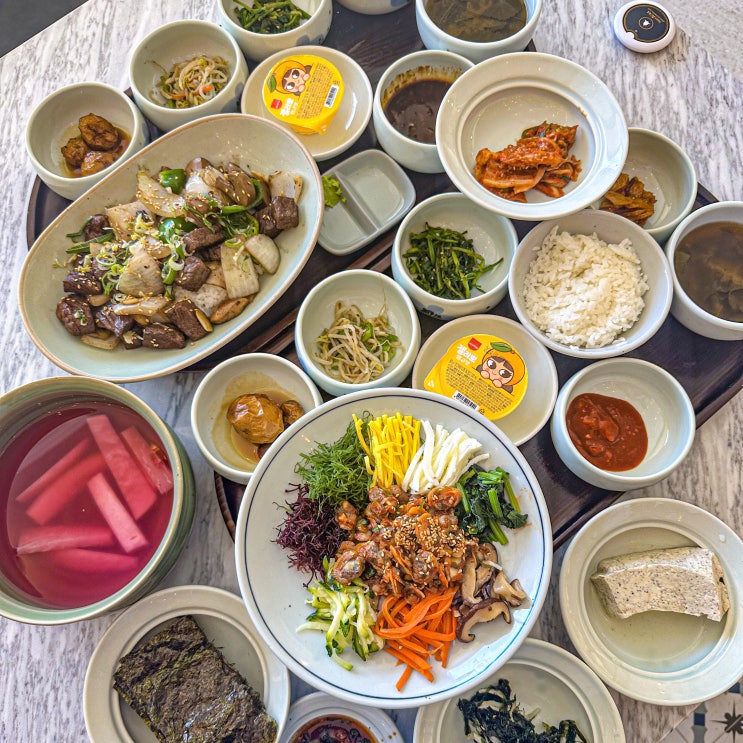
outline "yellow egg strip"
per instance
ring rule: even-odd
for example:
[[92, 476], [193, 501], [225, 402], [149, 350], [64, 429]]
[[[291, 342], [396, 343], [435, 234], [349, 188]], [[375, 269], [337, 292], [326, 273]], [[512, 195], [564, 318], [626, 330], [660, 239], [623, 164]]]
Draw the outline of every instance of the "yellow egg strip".
[[362, 434], [362, 421], [354, 415], [354, 422], [358, 437], [367, 455], [365, 459], [367, 470], [372, 476], [372, 484], [387, 489], [394, 484], [400, 485], [414, 455], [420, 446], [420, 422], [411, 416], [402, 416], [399, 412], [393, 416], [384, 415], [369, 422], [367, 429], [369, 439], [368, 443]]

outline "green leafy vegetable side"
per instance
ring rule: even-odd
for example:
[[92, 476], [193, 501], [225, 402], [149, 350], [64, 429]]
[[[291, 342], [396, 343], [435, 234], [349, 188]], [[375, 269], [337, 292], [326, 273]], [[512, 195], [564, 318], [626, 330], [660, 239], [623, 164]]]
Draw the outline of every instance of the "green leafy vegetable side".
[[473, 241], [467, 237], [467, 233], [441, 227], [433, 227], [426, 223], [424, 232], [410, 234], [410, 246], [402, 256], [414, 282], [426, 291], [436, 296], [447, 299], [466, 299], [471, 297], [473, 290], [484, 291], [478, 282], [483, 275], [501, 263], [503, 258], [491, 264], [486, 265], [483, 256], [475, 250]]
[[339, 181], [333, 175], [323, 175], [322, 179], [325, 207], [332, 208], [341, 202], [345, 203], [347, 200], [342, 191]]
[[305, 20], [310, 18], [310, 14], [298, 7], [289, 0], [255, 0], [249, 5], [239, 0], [235, 0], [236, 4], [235, 13], [238, 21], [243, 28], [254, 33], [267, 34], [281, 33], [296, 28]]
[[[366, 469], [364, 459], [365, 453], [362, 448], [352, 421], [339, 439], [331, 444], [317, 443], [315, 448], [307, 454], [300, 454], [300, 462], [295, 466], [295, 471], [309, 487], [309, 498], [319, 501], [328, 501], [334, 508], [346, 499], [362, 512], [367, 502], [371, 478]], [[362, 429], [365, 435], [366, 422]]]
[[456, 485], [463, 495], [462, 499], [456, 510], [460, 526], [466, 533], [484, 541], [496, 541], [501, 544], [507, 544], [508, 539], [502, 528], [518, 529], [528, 521], [528, 515], [521, 512], [519, 504], [511, 486], [509, 474], [500, 467], [488, 472], [475, 465], [465, 472]]
[[537, 732], [533, 722], [523, 712], [511, 690], [508, 680], [502, 677], [496, 684], [480, 690], [471, 699], [459, 699], [458, 706], [464, 717], [464, 732], [467, 737], [485, 743], [588, 743], [586, 739], [573, 720], [562, 720], [555, 726], [543, 724], [543, 732]]

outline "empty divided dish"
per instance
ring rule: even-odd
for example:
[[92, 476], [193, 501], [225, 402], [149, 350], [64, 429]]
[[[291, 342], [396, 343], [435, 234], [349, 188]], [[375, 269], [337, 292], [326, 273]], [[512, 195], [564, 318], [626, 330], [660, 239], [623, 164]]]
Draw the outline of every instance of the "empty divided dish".
[[326, 207], [318, 240], [319, 244], [330, 253], [344, 255], [355, 251], [366, 245], [401, 220], [414, 204], [416, 196], [414, 186], [402, 168], [384, 152], [372, 149], [359, 152], [326, 171], [324, 175], [333, 176], [339, 183], [345, 201], [341, 201], [331, 208]]

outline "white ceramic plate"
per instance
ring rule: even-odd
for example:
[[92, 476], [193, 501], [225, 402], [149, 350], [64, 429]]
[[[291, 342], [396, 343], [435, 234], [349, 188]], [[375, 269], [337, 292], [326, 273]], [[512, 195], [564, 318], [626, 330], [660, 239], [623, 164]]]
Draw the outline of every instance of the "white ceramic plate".
[[290, 695], [289, 672], [269, 650], [255, 630], [239, 597], [221, 589], [196, 584], [165, 589], [142, 599], [120, 615], [103, 636], [92, 656], [86, 673], [84, 689], [84, 712], [86, 729], [92, 743], [154, 743], [156, 738], [139, 717], [119, 696], [113, 688], [113, 674], [121, 657], [132, 650], [140, 641], [153, 635], [168, 621], [184, 615], [192, 615], [209, 639], [262, 697], [267, 711], [277, 722], [280, 736], [288, 714]]
[[[631, 698], [657, 705], [680, 705], [695, 704], [723, 693], [740, 678], [743, 653], [743, 630], [741, 619], [743, 600], [743, 542], [736, 533], [716, 517], [696, 506], [671, 499], [639, 498], [614, 505], [593, 518], [576, 535], [566, 552], [560, 576], [560, 603], [565, 626], [580, 656], [611, 687]], [[612, 618], [607, 614], [591, 584], [590, 577], [602, 559], [632, 552], [680, 546], [699, 546], [712, 550], [719, 559], [730, 595], [731, 608], [720, 622], [671, 612], [647, 612], [622, 620]]]
[[[239, 114], [228, 114], [197, 120], [163, 136], [116, 169], [60, 214], [37, 239], [27, 256], [22, 269], [19, 290], [20, 311], [26, 330], [42, 353], [59, 367], [74, 374], [98, 377], [119, 383], [139, 381], [168, 374], [204, 358], [242, 333], [277, 301], [298, 275], [313, 250], [321, 224], [324, 203], [319, 171], [303, 145], [277, 124]], [[217, 165], [233, 160], [242, 166], [267, 175], [278, 169], [302, 175], [303, 188], [299, 203], [299, 226], [281, 234], [276, 241], [280, 248], [282, 260], [276, 274], [261, 277], [261, 288], [254, 301], [235, 319], [215, 327], [204, 339], [187, 344], [184, 349], [165, 350], [117, 348], [110, 352], [91, 348], [67, 332], [55, 316], [56, 303], [64, 294], [61, 286], [66, 270], [53, 267], [66, 259], [65, 249], [71, 244], [65, 234], [77, 232], [88, 217], [111, 205], [130, 202], [136, 192], [136, 172], [142, 168], [154, 174], [165, 164], [171, 167], [184, 167], [195, 156], [203, 156]]]
[[373, 707], [362, 707], [320, 692], [301, 697], [291, 705], [285, 728], [279, 743], [292, 743], [292, 736], [299, 732], [303, 726], [318, 717], [335, 716], [350, 718], [362, 724], [374, 737], [380, 743], [403, 743], [400, 732], [389, 716], [381, 710]]
[[[466, 71], [452, 84], [441, 105], [436, 126], [436, 138], [443, 167], [456, 186], [476, 202], [496, 212], [515, 219], [536, 221], [556, 218], [584, 209], [607, 191], [621, 171], [628, 150], [628, 132], [620, 106], [605, 84], [586, 69], [573, 62], [549, 54], [520, 52], [491, 58]], [[579, 125], [575, 143], [570, 153], [581, 161], [582, 170], [577, 181], [569, 183], [562, 198], [552, 198], [533, 190], [527, 194], [527, 203], [511, 201], [497, 196], [478, 183], [473, 172], [477, 152], [483, 148], [496, 151], [516, 142], [522, 131], [543, 121], [570, 126]]]
[[[554, 725], [564, 719], [574, 720], [590, 743], [624, 743], [625, 737], [619, 712], [609, 692], [587, 665], [564, 649], [537, 639], [527, 638], [508, 663], [496, 672], [482, 679], [478, 688], [497, 683], [500, 678], [508, 678], [512, 692], [526, 713], [539, 709], [534, 722], [539, 731], [541, 722]], [[472, 697], [471, 693], [436, 704], [420, 708], [416, 718], [413, 743], [467, 743], [462, 714], [457, 705], [458, 699]]]
[[382, 150], [368, 149], [357, 153], [323, 173], [337, 178], [346, 201], [325, 209], [318, 242], [326, 251], [336, 255], [349, 254], [368, 244], [400, 221], [414, 204], [416, 196], [415, 189], [410, 179], [400, 165]]
[[[258, 631], [276, 654], [295, 674], [319, 690], [354, 703], [386, 708], [402, 708], [427, 704], [460, 694], [476, 685], [510, 658], [529, 633], [541, 609], [548, 586], [552, 559], [552, 542], [549, 515], [538, 483], [525, 459], [499, 429], [482, 416], [435, 394], [409, 389], [382, 389], [345, 395], [314, 409], [278, 438], [256, 469], [246, 491], [238, 515], [235, 540], [237, 571], [241, 592]], [[414, 673], [400, 694], [394, 689], [399, 672], [392, 657], [381, 651], [363, 662], [352, 654], [343, 656], [355, 665], [350, 673], [328, 658], [321, 633], [295, 631], [311, 611], [305, 603], [307, 575], [290, 568], [285, 552], [273, 541], [277, 526], [283, 521], [284, 512], [278, 505], [286, 488], [300, 479], [292, 473], [301, 453], [310, 452], [318, 442], [333, 442], [339, 438], [352, 420], [352, 413], [360, 414], [366, 411], [372, 415], [404, 413], [441, 424], [450, 431], [459, 426], [465, 433], [477, 439], [491, 456], [482, 466], [501, 466], [511, 474], [511, 483], [524, 511], [530, 515], [528, 526], [509, 533], [509, 544], [498, 552], [505, 571], [511, 579], [518, 577], [532, 601], [514, 612], [510, 626], [496, 621], [479, 627], [473, 643], [453, 645], [446, 670], [436, 667], [433, 684]]]
[[470, 316], [448, 322], [435, 331], [421, 347], [413, 369], [412, 384], [416, 389], [424, 389], [425, 378], [442, 355], [457, 340], [468, 335], [484, 333], [500, 337], [512, 344], [523, 358], [528, 371], [527, 390], [523, 400], [513, 412], [494, 422], [518, 447], [539, 431], [549, 418], [554, 406], [558, 390], [558, 379], [555, 364], [549, 351], [523, 328], [517, 321], [495, 315], [484, 314]]
[[[293, 54], [314, 55], [324, 58], [335, 66], [343, 78], [344, 92], [338, 111], [324, 134], [299, 135], [300, 139], [315, 160], [323, 161], [341, 154], [351, 147], [363, 133], [371, 118], [373, 94], [369, 78], [360, 65], [347, 55], [331, 47], [307, 45], [277, 52], [260, 63], [251, 73], [244, 88], [241, 99], [241, 112], [276, 121], [264, 106], [262, 90], [266, 77], [276, 63]], [[279, 126], [291, 132], [289, 125], [279, 121]]]

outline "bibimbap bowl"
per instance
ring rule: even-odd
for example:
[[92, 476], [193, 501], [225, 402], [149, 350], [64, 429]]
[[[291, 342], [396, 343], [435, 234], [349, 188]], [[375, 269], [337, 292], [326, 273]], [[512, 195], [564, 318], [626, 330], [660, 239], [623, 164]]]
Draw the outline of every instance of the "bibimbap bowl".
[[[495, 425], [473, 410], [429, 392], [401, 388], [371, 390], [348, 394], [330, 401], [313, 410], [284, 432], [260, 461], [248, 485], [237, 518], [235, 548], [238, 581], [247, 609], [260, 635], [288, 669], [318, 689], [350, 702], [382, 708], [402, 708], [425, 705], [458, 695], [477, 686], [510, 659], [534, 626], [548, 589], [552, 557], [552, 534], [548, 510], [537, 479], [518, 449]], [[526, 596], [519, 605], [511, 604], [506, 621], [502, 615], [475, 626], [469, 642], [465, 631], [451, 645], [446, 667], [431, 658], [431, 682], [415, 672], [396, 689], [403, 666], [397, 667], [395, 658], [386, 651], [371, 652], [363, 662], [349, 646], [336, 660], [328, 656], [325, 631], [296, 631], [314, 610], [307, 602], [312, 596], [305, 587], [312, 577], [290, 565], [287, 552], [277, 542], [277, 528], [284, 524], [287, 513], [284, 502], [294, 502], [303, 481], [294, 468], [319, 445], [333, 445], [352, 427], [354, 414], [375, 419], [385, 415], [396, 418], [398, 414], [443, 427], [447, 432], [461, 431], [481, 445], [481, 452], [489, 456], [479, 464], [489, 470], [499, 466], [509, 473], [510, 482], [522, 513], [528, 513], [528, 523], [520, 529], [507, 529], [507, 545], [498, 545], [496, 562], [511, 583], [518, 579]], [[340, 664], [351, 664], [351, 671]]]
[[26, 384], [0, 397], [0, 451], [5, 471], [0, 488], [0, 501], [5, 527], [0, 534], [0, 616], [32, 624], [54, 625], [87, 619], [125, 607], [152, 591], [173, 566], [189, 535], [194, 513], [195, 491], [193, 475], [187, 453], [171, 429], [147, 405], [129, 391], [107, 381], [77, 377], [53, 377]]

